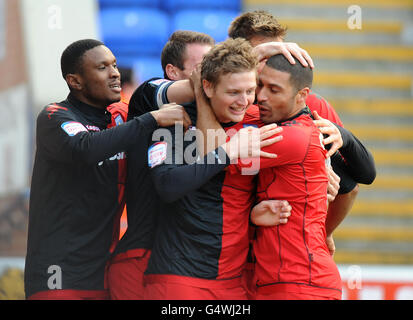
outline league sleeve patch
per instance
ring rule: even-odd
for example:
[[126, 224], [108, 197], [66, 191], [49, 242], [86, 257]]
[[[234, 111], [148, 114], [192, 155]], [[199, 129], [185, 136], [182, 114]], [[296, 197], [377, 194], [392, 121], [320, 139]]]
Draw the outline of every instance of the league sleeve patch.
[[153, 168], [163, 163], [167, 156], [167, 143], [165, 142], [158, 142], [154, 144], [148, 149], [148, 164], [150, 168]]
[[163, 104], [165, 104], [169, 103], [168, 99], [167, 98], [167, 90], [169, 87], [173, 82], [168, 80], [166, 80], [166, 81], [159, 85], [156, 91], [156, 102], [159, 109]]
[[80, 132], [85, 131], [87, 132], [88, 131], [81, 123], [73, 121], [67, 121], [69, 122], [64, 122], [61, 126], [62, 129], [70, 136], [74, 136]]
[[170, 80], [164, 79], [158, 79], [150, 81], [149, 80], [149, 84], [151, 84], [157, 86], [158, 86], [164, 83], [170, 82]]
[[250, 127], [258, 128], [258, 125], [254, 124], [243, 124], [243, 128]]
[[119, 116], [116, 116], [114, 120], [115, 120], [116, 126], [117, 126], [123, 123], [124, 122], [121, 116], [122, 115], [117, 115]]

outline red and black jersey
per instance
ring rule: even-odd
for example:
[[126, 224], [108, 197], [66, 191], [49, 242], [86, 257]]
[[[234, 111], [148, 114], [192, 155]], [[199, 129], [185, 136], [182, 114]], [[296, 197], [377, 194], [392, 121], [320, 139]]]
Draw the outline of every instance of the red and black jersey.
[[99, 109], [81, 102], [70, 95], [67, 100], [46, 106], [37, 117], [36, 152], [32, 178], [30, 201], [28, 239], [25, 272], [25, 286], [26, 296], [42, 291], [51, 289], [49, 279], [53, 274], [49, 270], [61, 270], [61, 289], [88, 290], [102, 290], [104, 286], [104, 276], [105, 266], [109, 256], [113, 238], [114, 219], [119, 212], [119, 160], [124, 159], [124, 152], [138, 145], [141, 132], [152, 131], [158, 127], [155, 119], [149, 114], [109, 129], [111, 122], [111, 115], [107, 110]]
[[326, 151], [322, 143], [322, 135], [313, 122], [309, 109], [305, 108], [295, 116], [278, 124], [283, 127], [283, 140], [270, 146], [264, 148], [264, 151], [277, 154], [277, 158], [273, 159], [265, 158], [260, 158], [260, 170], [258, 176], [257, 195], [258, 201], [273, 199], [280, 199], [287, 200], [292, 208], [291, 215], [287, 224], [273, 227], [258, 227], [253, 246], [255, 258], [255, 269], [256, 283], [260, 291], [265, 290], [269, 292], [290, 292], [303, 293], [341, 298], [341, 281], [339, 273], [326, 245], [325, 219], [327, 214], [327, 187], [328, 183], [325, 160]]
[[[171, 129], [170, 139], [155, 143], [149, 150], [149, 163], [156, 188], [161, 198], [168, 203], [163, 206], [159, 217], [156, 238], [146, 274], [151, 275], [177, 275], [203, 279], [223, 280], [240, 277], [245, 265], [249, 246], [248, 237], [249, 214], [255, 198], [255, 177], [251, 175], [231, 174], [223, 169], [229, 165], [229, 160], [223, 150], [219, 148], [208, 154], [202, 159], [196, 160], [190, 156], [187, 150], [193, 150], [195, 140]], [[241, 123], [232, 123], [223, 128], [231, 135], [247, 124]], [[196, 122], [196, 117], [191, 117], [192, 123]], [[191, 136], [191, 129], [186, 133]]]

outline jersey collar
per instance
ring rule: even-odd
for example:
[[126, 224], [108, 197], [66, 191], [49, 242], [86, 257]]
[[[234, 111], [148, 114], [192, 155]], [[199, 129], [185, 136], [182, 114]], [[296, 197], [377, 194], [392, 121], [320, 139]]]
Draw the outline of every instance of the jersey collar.
[[276, 122], [277, 125], [280, 125], [285, 122], [291, 121], [301, 116], [302, 115], [306, 114], [309, 115], [314, 121], [314, 118], [312, 114], [310, 108], [309, 110], [308, 106], [306, 106], [298, 112], [293, 116], [287, 119], [281, 120], [283, 121]]

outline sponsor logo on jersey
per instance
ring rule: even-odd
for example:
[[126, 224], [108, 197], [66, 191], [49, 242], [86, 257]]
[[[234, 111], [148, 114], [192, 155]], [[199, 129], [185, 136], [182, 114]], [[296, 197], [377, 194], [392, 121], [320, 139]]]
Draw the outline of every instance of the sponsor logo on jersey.
[[258, 125], [254, 124], [243, 124], [243, 128], [250, 127], [258, 128]]
[[86, 127], [88, 130], [89, 131], [96, 131], [96, 132], [100, 131], [100, 128], [96, 127], [98, 126], [90, 125], [86, 125]]
[[167, 156], [167, 143], [162, 141], [163, 142], [158, 142], [154, 144], [149, 148], [148, 153], [148, 164], [150, 168], [154, 168], [154, 167], [163, 163]]
[[62, 129], [70, 136], [74, 136], [80, 132], [87, 131], [85, 132], [89, 131], [80, 123], [75, 121], [67, 121], [69, 122], [64, 122], [61, 126]]
[[[121, 160], [126, 159], [126, 154], [125, 152], [122, 152], [118, 153], [106, 160], [112, 161], [117, 160]], [[104, 161], [102, 161], [98, 163], [99, 166], [103, 165]]]

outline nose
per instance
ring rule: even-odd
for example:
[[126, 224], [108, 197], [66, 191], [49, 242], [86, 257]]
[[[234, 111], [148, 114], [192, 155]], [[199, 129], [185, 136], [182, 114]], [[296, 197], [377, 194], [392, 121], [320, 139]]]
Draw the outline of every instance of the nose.
[[265, 91], [263, 87], [258, 87], [256, 91], [257, 101], [262, 102], [262, 101], [266, 101], [267, 99], [267, 94], [266, 96]]
[[117, 67], [112, 66], [110, 70], [110, 77], [113, 78], [120, 78], [121, 75], [120, 74], [119, 69], [118, 71]]
[[242, 93], [241, 95], [240, 93], [239, 99], [237, 101], [238, 105], [243, 106], [247, 105], [249, 104], [248, 99], [248, 97], [246, 93]]

